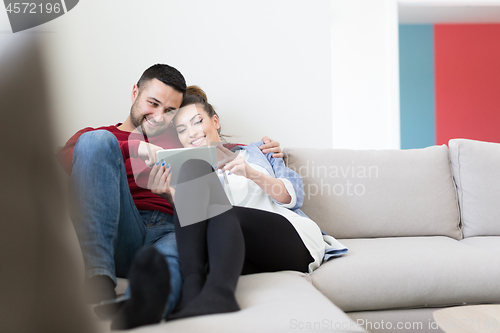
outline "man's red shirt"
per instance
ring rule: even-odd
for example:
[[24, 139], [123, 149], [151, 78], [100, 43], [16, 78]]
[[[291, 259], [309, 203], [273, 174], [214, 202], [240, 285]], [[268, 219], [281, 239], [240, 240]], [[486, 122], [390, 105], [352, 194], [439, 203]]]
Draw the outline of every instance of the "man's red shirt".
[[[144, 162], [136, 157], [140, 138], [133, 138], [134, 134], [118, 129], [121, 123], [116, 124], [118, 125], [95, 128], [88, 127], [79, 131], [71, 137], [63, 148], [58, 153], [58, 159], [65, 171], [71, 176], [73, 152], [76, 143], [82, 134], [90, 131], [99, 130], [107, 130], [116, 136], [123, 156], [127, 178], [131, 194], [135, 204], [138, 210], [153, 210], [163, 212], [173, 216], [173, 210], [170, 204], [163, 198], [153, 193], [146, 187], [150, 170]], [[175, 130], [168, 128], [163, 135], [144, 140], [167, 149], [182, 147], [179, 141]]]

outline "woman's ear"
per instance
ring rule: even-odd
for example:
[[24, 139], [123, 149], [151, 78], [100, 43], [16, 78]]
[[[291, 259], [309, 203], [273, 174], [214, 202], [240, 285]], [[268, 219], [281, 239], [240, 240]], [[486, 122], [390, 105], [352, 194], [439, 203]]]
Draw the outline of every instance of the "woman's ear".
[[213, 115], [212, 120], [213, 121], [215, 126], [217, 130], [220, 129], [220, 125], [218, 116], [217, 115]]

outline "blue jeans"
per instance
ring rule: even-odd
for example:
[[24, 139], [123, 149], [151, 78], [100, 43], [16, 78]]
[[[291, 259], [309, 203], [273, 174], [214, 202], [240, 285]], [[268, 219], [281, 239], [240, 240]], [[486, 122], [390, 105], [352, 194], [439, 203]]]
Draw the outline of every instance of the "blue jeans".
[[181, 285], [181, 278], [175, 232], [172, 216], [158, 211], [139, 211], [134, 203], [128, 184], [124, 161], [118, 141], [111, 132], [104, 130], [97, 130], [85, 133], [80, 137], [74, 148], [71, 181], [72, 200], [75, 205], [72, 211], [72, 218], [83, 254], [87, 279], [96, 275], [108, 275], [116, 284], [116, 277], [125, 277], [135, 254], [141, 246], [152, 245], [162, 253], [169, 265], [171, 290], [165, 309], [165, 316], [174, 309], [180, 297]]

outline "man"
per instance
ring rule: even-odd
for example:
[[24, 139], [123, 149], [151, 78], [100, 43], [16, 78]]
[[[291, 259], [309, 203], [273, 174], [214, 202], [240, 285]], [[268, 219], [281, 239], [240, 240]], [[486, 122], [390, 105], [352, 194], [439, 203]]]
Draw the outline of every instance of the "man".
[[[135, 254], [146, 245], [153, 245], [167, 262], [170, 275], [170, 288], [165, 309], [161, 316], [169, 314], [175, 307], [179, 299], [181, 287], [181, 281], [176, 241], [172, 219], [173, 212], [172, 203], [147, 189], [147, 172], [138, 173], [136, 165], [142, 164], [142, 170], [150, 170], [146, 166], [154, 165], [159, 146], [166, 149], [179, 147], [175, 132], [162, 131], [168, 126], [182, 102], [186, 89], [186, 84], [181, 72], [168, 65], [157, 64], [147, 69], [132, 90], [132, 106], [129, 115], [125, 121], [114, 126], [82, 129], [72, 137], [58, 155], [60, 161], [66, 171], [71, 177], [71, 194], [75, 206], [71, 213], [84, 259], [86, 276], [85, 287], [88, 303], [96, 303], [115, 299], [116, 277], [126, 277]], [[264, 153], [275, 152], [278, 158], [282, 156], [278, 143], [265, 137], [262, 149]], [[141, 135], [135, 137], [136, 128]]]

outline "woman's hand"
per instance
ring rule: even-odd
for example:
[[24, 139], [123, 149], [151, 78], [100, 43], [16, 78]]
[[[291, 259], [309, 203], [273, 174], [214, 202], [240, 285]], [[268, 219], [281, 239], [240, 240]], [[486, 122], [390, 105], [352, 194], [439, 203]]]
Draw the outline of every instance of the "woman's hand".
[[138, 157], [146, 163], [149, 168], [153, 167], [157, 161], [156, 160], [156, 152], [163, 149], [162, 147], [149, 143], [142, 141], [139, 143], [138, 150]]
[[224, 171], [228, 171], [233, 174], [243, 176], [253, 181], [269, 195], [276, 200], [284, 204], [288, 204], [291, 202], [292, 198], [288, 192], [285, 185], [281, 180], [258, 171], [254, 169], [239, 155], [221, 169]]
[[155, 194], [156, 194], [167, 200], [173, 207], [174, 203], [175, 189], [171, 188], [169, 184], [171, 177], [171, 169], [169, 164], [166, 168], [164, 161], [161, 165], [158, 161], [153, 167], [150, 173], [148, 181], [148, 188]]
[[222, 145], [221, 144], [217, 144], [216, 146], [217, 150], [217, 160], [218, 160], [217, 164], [216, 169], [223, 169], [223, 167], [235, 159], [235, 158], [239, 155], [235, 153], [226, 148]]
[[219, 161], [217, 165], [217, 168], [223, 171], [228, 171], [233, 174], [243, 176], [253, 181], [275, 200], [284, 204], [287, 204], [291, 202], [292, 198], [288, 192], [285, 185], [281, 180], [258, 171], [254, 169], [240, 156], [233, 153], [221, 145], [218, 145]]
[[230, 173], [244, 177], [250, 179], [254, 178], [255, 174], [257, 171], [248, 165], [246, 161], [239, 155], [232, 160], [232, 161], [228, 163], [220, 170], [224, 171], [228, 171]]

